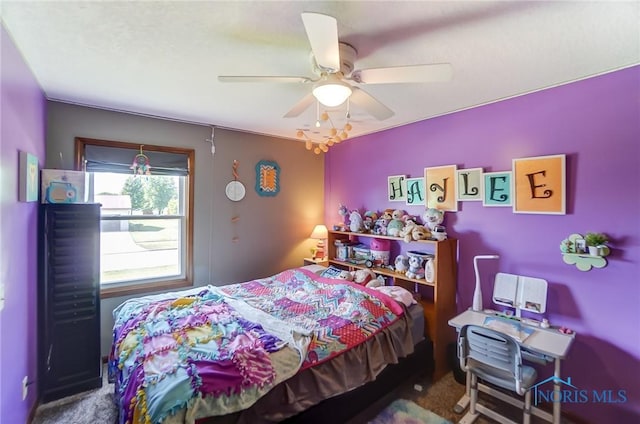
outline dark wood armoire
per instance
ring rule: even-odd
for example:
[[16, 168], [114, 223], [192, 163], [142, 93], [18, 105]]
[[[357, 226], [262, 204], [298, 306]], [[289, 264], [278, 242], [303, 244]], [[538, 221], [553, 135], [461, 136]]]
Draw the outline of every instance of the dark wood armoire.
[[39, 284], [38, 299], [39, 392], [41, 401], [46, 402], [102, 386], [102, 367], [100, 343], [100, 204], [42, 204], [40, 210]]

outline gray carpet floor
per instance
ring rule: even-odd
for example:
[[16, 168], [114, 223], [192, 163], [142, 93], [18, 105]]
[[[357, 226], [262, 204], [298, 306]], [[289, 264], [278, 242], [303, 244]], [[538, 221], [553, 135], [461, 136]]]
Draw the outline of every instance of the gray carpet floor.
[[102, 388], [85, 392], [41, 405], [38, 407], [32, 424], [115, 424], [117, 421], [117, 410], [113, 401], [114, 385], [107, 382], [106, 374], [106, 367], [103, 371], [103, 384]]
[[[433, 412], [455, 423], [464, 415], [454, 413], [452, 409], [464, 392], [464, 386], [455, 381], [452, 373], [449, 373], [432, 385], [427, 376], [418, 376], [413, 380], [407, 382], [383, 398], [373, 404], [365, 411], [349, 421], [349, 424], [365, 423], [372, 419], [387, 405], [394, 400], [400, 398], [410, 400], [424, 408]], [[106, 376], [102, 388], [76, 395], [38, 406], [33, 424], [115, 424], [117, 420], [117, 412], [113, 402], [113, 396], [114, 386], [106, 381]], [[494, 408], [501, 413], [506, 414], [516, 421], [521, 421], [521, 413], [514, 408], [506, 407], [500, 403], [494, 403]], [[481, 417], [475, 421], [479, 424], [492, 424], [492, 420]], [[481, 392], [481, 399], [486, 403], [493, 399], [487, 399]], [[541, 422], [534, 418], [533, 423]], [[564, 424], [570, 422], [563, 419]]]

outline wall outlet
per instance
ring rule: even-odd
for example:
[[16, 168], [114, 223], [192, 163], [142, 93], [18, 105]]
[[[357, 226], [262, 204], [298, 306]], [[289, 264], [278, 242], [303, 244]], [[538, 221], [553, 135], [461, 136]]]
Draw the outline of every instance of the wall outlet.
[[29, 377], [25, 376], [22, 381], [22, 398], [23, 402], [27, 397], [28, 393], [28, 378]]
[[1, 312], [4, 308], [5, 298], [5, 288], [4, 283], [0, 283], [0, 310]]

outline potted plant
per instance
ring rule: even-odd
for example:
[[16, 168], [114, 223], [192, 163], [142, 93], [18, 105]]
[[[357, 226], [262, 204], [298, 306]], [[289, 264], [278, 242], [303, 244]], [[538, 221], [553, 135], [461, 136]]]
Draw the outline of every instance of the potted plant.
[[602, 256], [602, 252], [603, 248], [608, 242], [608, 237], [604, 233], [588, 232], [585, 236], [585, 241], [589, 249], [589, 254], [596, 256]]

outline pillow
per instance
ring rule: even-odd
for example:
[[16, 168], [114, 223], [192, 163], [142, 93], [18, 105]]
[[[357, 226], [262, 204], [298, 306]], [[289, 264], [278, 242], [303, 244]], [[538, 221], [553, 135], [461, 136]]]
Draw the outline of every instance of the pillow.
[[323, 270], [320, 274], [321, 277], [330, 278], [340, 278], [340, 276], [344, 270], [341, 269], [333, 266], [329, 266], [329, 267]]
[[300, 267], [303, 269], [305, 269], [309, 271], [318, 275], [320, 275], [323, 271], [327, 269], [326, 267], [320, 265], [314, 264], [310, 264], [312, 265], [307, 265]]
[[417, 303], [412, 294], [406, 289], [402, 287], [398, 286], [380, 286], [373, 289], [378, 290], [397, 301], [403, 304], [408, 307], [412, 305]]

